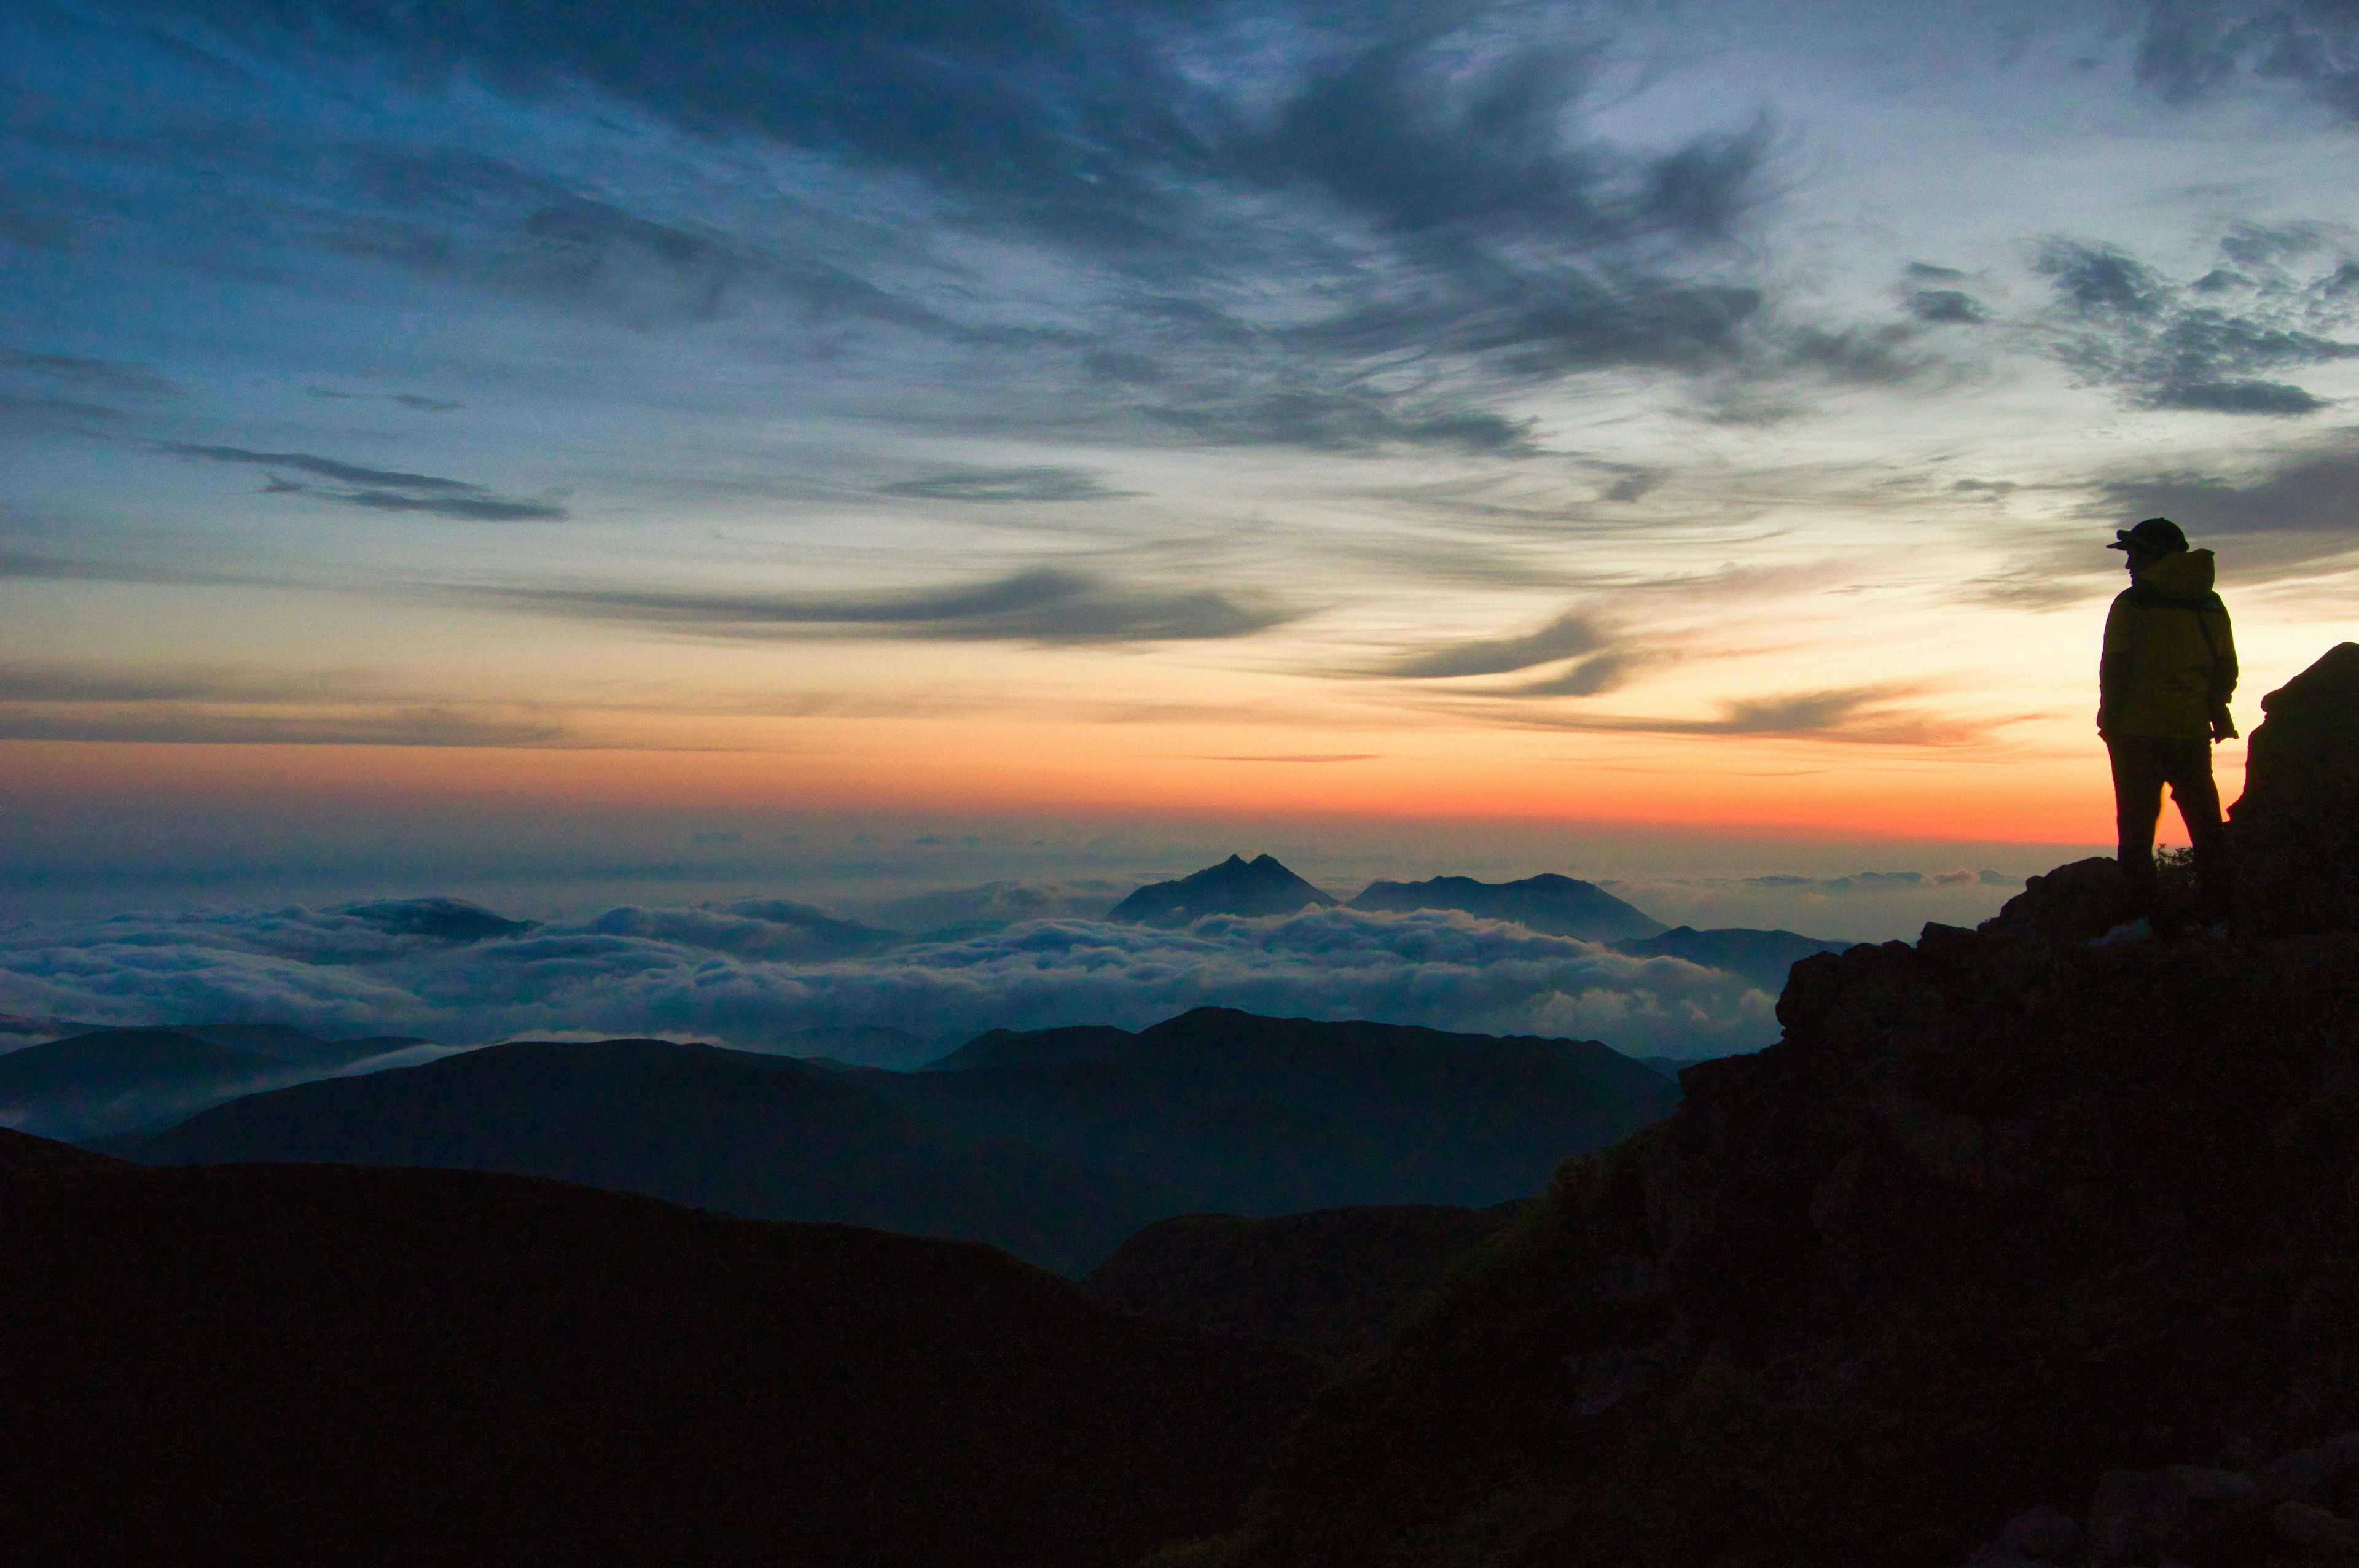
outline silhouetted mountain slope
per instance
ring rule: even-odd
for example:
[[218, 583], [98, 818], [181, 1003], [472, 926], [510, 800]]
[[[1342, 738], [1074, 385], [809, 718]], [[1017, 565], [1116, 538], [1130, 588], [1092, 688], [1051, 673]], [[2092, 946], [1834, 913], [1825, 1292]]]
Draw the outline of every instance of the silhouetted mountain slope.
[[1134, 1236], [1082, 1281], [1092, 1294], [1125, 1308], [1244, 1337], [1276, 1341], [1327, 1358], [1345, 1358], [1373, 1348], [1388, 1324], [1407, 1305], [1438, 1283], [1451, 1263], [1505, 1223], [1515, 1204], [1485, 1209], [1440, 1206], [1365, 1206], [1256, 1219], [1230, 1215], [1186, 1215], [1157, 1222]]
[[1178, 924], [1217, 913], [1249, 916], [1292, 913], [1305, 907], [1335, 904], [1335, 898], [1308, 882], [1266, 853], [1249, 863], [1234, 853], [1227, 860], [1182, 878], [1141, 887], [1114, 905], [1107, 918], [1121, 922]]
[[1033, 1031], [991, 1030], [927, 1065], [929, 1071], [956, 1071], [980, 1067], [1020, 1068], [1058, 1065], [1074, 1062], [1098, 1060], [1120, 1054], [1136, 1039], [1135, 1033], [1107, 1025], [1077, 1025]]
[[346, 1039], [325, 1039], [283, 1024], [212, 1023], [170, 1026], [173, 1032], [309, 1068], [334, 1070], [374, 1056], [429, 1043], [418, 1037], [387, 1035]]
[[[243, 1093], [336, 1070], [354, 1059], [340, 1046], [290, 1031], [261, 1030], [263, 1050], [238, 1042], [238, 1026], [200, 1026], [194, 1029], [105, 1030], [36, 1044], [0, 1055], [0, 1123], [45, 1136], [90, 1140], [189, 1113]], [[305, 1046], [318, 1047], [316, 1059], [301, 1059]]]
[[1701, 930], [1681, 925], [1650, 937], [1623, 939], [1611, 944], [1618, 951], [1636, 957], [1670, 957], [1736, 974], [1768, 991], [1781, 991], [1792, 964], [1815, 954], [1843, 951], [1854, 944], [1809, 937], [1789, 931], [1730, 928]]
[[1655, 1073], [1594, 1042], [1457, 1034], [1389, 1024], [1274, 1019], [1206, 1007], [1140, 1032], [1115, 1054], [1099, 1059], [863, 1078], [923, 1116], [975, 1136], [1010, 1138], [1176, 1190], [1183, 1201], [1167, 1213], [1194, 1209], [1264, 1215], [1369, 1203], [1490, 1204], [1534, 1193], [1565, 1154], [1599, 1146], [1668, 1112], [1678, 1092]]
[[842, 1227], [759, 1223], [534, 1179], [483, 1173], [302, 1165], [145, 1170], [0, 1133], [0, 1209], [10, 1260], [0, 1295], [0, 1535], [13, 1562], [203, 1563], [794, 1563], [799, 1568], [1127, 1568], [1158, 1542], [1211, 1530], [1234, 1515], [1318, 1374], [1299, 1357], [1114, 1312], [1060, 1280], [984, 1248]]
[[1080, 1272], [1142, 1224], [1188, 1205], [1145, 1176], [1124, 1178], [1035, 1149], [958, 1135], [925, 1122], [871, 1087], [895, 1075], [832, 1070], [795, 1060], [645, 1039], [587, 1044], [527, 1043], [487, 1048], [415, 1067], [299, 1086], [223, 1105], [152, 1138], [135, 1151], [143, 1162], [170, 1164], [299, 1161], [505, 1171], [547, 1176], [756, 1217], [839, 1221], [994, 1242], [1043, 1265]]
[[[1861, 946], [1798, 963], [1777, 1009], [1785, 1036], [1764, 1053], [1689, 1066], [1678, 1111], [1601, 1156], [1568, 1162], [1540, 1205], [1486, 1248], [1374, 1366], [1324, 1394], [1223, 1563], [1233, 1567], [1462, 1563], [1861, 1564], [1951, 1568], [2034, 1503], [2083, 1515], [2094, 1561], [2216, 1567], [2327, 1559], [2358, 1536], [2358, 1444], [2359, 1411], [2359, 932], [2339, 926], [2359, 904], [2309, 867], [2272, 866], [2262, 928], [2313, 935], [2090, 946], [2122, 913], [2115, 863], [2092, 859], [2038, 879], [1980, 932], [1930, 925], [1919, 943]], [[2287, 773], [2254, 780], [2277, 824], [2319, 817], [2319, 797], [2354, 781], [2327, 769], [2306, 799]], [[2359, 737], [2359, 655], [2331, 723]], [[2034, 1517], [2017, 1534], [2064, 1539]]]
[[1594, 941], [1651, 936], [1665, 930], [1661, 923], [1590, 882], [1549, 873], [1495, 885], [1463, 877], [1447, 876], [1417, 882], [1375, 881], [1349, 903], [1348, 908], [1401, 913], [1421, 909], [1458, 910], [1489, 919], [1511, 921], [1539, 932]]
[[332, 913], [353, 916], [389, 935], [419, 936], [461, 944], [521, 934], [534, 928], [538, 923], [509, 919], [465, 900], [443, 896], [369, 902], [342, 906]]

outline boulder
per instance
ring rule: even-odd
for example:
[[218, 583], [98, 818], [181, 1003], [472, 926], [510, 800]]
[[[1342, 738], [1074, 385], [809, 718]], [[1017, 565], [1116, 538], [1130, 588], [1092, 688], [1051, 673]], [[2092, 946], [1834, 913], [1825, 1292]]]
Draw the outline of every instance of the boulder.
[[2295, 1501], [2278, 1503], [2268, 1518], [2274, 1533], [2284, 1544], [2304, 1553], [2332, 1559], [2359, 1548], [2359, 1525], [2316, 1507]]
[[2030, 1510], [2007, 1522], [2001, 1532], [2000, 1542], [2025, 1559], [2054, 1562], [2076, 1558], [2082, 1548], [2083, 1533], [2077, 1521], [2055, 1508], [2044, 1506]]
[[2186, 1530], [2189, 1509], [2187, 1492], [2169, 1471], [2122, 1471], [2110, 1472], [2102, 1477], [2091, 1507], [2088, 1530], [2090, 1561], [2099, 1568], [2125, 1568], [2130, 1564], [2152, 1563], [2158, 1557], [2179, 1543]]
[[2284, 687], [2262, 698], [2266, 719], [2249, 737], [2245, 794], [2229, 811], [2230, 828], [2238, 865], [2236, 924], [2248, 935], [2273, 936], [2359, 928], [2359, 643], [2338, 645]]
[[2321, 1503], [2342, 1466], [2340, 1454], [2331, 1445], [2292, 1451], [2269, 1463], [2255, 1474], [2254, 1482], [2260, 1497], [2266, 1501], [2291, 1500], [2306, 1504]]
[[2256, 1489], [2255, 1482], [2245, 1475], [2231, 1470], [2194, 1465], [2174, 1465], [2169, 1471], [2192, 1501], [2205, 1503], [2237, 1502], [2254, 1497]]
[[1977, 928], [1986, 935], [2039, 946], [2076, 945], [2101, 935], [2129, 917], [2128, 894], [2116, 860], [2108, 856], [2081, 860], [2028, 880], [2025, 891], [2007, 902], [1999, 914]]

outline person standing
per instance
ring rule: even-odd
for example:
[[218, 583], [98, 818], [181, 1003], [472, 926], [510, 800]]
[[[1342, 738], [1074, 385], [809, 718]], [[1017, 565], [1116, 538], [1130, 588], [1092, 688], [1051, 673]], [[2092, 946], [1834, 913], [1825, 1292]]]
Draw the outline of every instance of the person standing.
[[2169, 518], [2154, 517], [2120, 531], [2109, 548], [2125, 551], [2131, 582], [2113, 601], [2104, 631], [2098, 729], [2108, 749], [2115, 796], [2118, 859], [2132, 902], [2129, 919], [2147, 918], [2160, 929], [2154, 849], [2163, 788], [2169, 786], [2194, 850], [2197, 892], [2192, 914], [2203, 925], [2224, 920], [2230, 911], [2232, 866], [2211, 759], [2212, 744], [2238, 735], [2228, 708], [2239, 672], [2228, 611], [2213, 589], [2215, 560], [2212, 551], [2190, 549], [2182, 530]]

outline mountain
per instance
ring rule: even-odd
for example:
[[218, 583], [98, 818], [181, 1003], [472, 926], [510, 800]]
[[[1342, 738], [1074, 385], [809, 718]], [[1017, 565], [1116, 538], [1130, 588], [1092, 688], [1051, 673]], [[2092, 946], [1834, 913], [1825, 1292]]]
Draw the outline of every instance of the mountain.
[[419, 936], [459, 944], [522, 934], [536, 927], [537, 922], [508, 919], [466, 900], [438, 896], [359, 903], [338, 907], [329, 913], [351, 916], [390, 935]]
[[1209, 914], [1259, 915], [1290, 914], [1304, 907], [1333, 905], [1337, 900], [1300, 878], [1266, 853], [1249, 862], [1234, 854], [1225, 861], [1180, 879], [1142, 886], [1117, 903], [1106, 917], [1114, 921], [1143, 924], [1181, 924]]
[[757, 1218], [838, 1221], [990, 1242], [1046, 1266], [1079, 1273], [1143, 1224], [1190, 1206], [1147, 1173], [1126, 1176], [1087, 1167], [1066, 1155], [933, 1126], [872, 1086], [896, 1074], [834, 1070], [788, 1058], [645, 1039], [583, 1044], [516, 1043], [450, 1056], [421, 1065], [301, 1085], [223, 1104], [146, 1140], [131, 1152], [146, 1164], [309, 1162], [503, 1171], [556, 1178]]
[[1440, 1281], [1449, 1266], [1498, 1230], [1516, 1204], [1484, 1209], [1439, 1206], [1366, 1206], [1257, 1219], [1230, 1215], [1187, 1215], [1159, 1221], [1134, 1236], [1083, 1280], [1083, 1289], [1116, 1306], [1245, 1338], [1274, 1341], [1330, 1359], [1347, 1358], [1375, 1347], [1391, 1319]]
[[1136, 1039], [1135, 1033], [1106, 1025], [1077, 1025], [1033, 1031], [991, 1030], [927, 1065], [928, 1071], [956, 1071], [982, 1067], [1018, 1068], [1060, 1065], [1076, 1062], [1102, 1060], [1117, 1054]]
[[1812, 938], [1788, 931], [1729, 928], [1701, 930], [1682, 925], [1649, 937], [1627, 938], [1611, 943], [1615, 950], [1636, 957], [1671, 957], [1706, 967], [1734, 973], [1771, 992], [1782, 990], [1793, 963], [1820, 953], [1841, 952], [1854, 944]]
[[863, 1077], [917, 1115], [974, 1138], [1014, 1140], [1175, 1192], [1180, 1200], [1167, 1215], [1199, 1210], [1265, 1216], [1359, 1204], [1491, 1204], [1535, 1193], [1566, 1154], [1601, 1146], [1668, 1113], [1680, 1091], [1654, 1072], [1595, 1042], [1462, 1034], [1390, 1024], [1266, 1018], [1226, 1009], [1201, 1008], [1134, 1034], [1096, 1034], [1082, 1059], [1026, 1060], [1027, 1051], [1061, 1056], [1065, 1046], [1032, 1047], [1022, 1034], [1003, 1037], [989, 1051], [1011, 1065]]
[[899, 1070], [923, 1065], [940, 1048], [903, 1030], [874, 1025], [849, 1025], [809, 1028], [775, 1035], [756, 1045], [740, 1047], [806, 1058], [822, 1057], [846, 1063]]
[[0, 1131], [0, 1211], [10, 1262], [1, 1292], [0, 1535], [16, 1563], [613, 1563], [957, 1568], [1128, 1568], [1161, 1542], [1209, 1531], [1234, 1516], [1320, 1376], [1302, 1357], [1121, 1313], [1062, 1281], [984, 1248], [841, 1227], [774, 1224], [692, 1212], [651, 1200], [505, 1174], [309, 1165], [146, 1170]]
[[46, 1136], [81, 1140], [97, 1139], [187, 1114], [241, 1094], [332, 1073], [366, 1057], [416, 1044], [395, 1036], [352, 1042], [323, 1041], [286, 1026], [214, 1024], [163, 1029], [105, 1029], [0, 1054], [0, 1124]]
[[1661, 923], [1590, 882], [1549, 873], [1503, 883], [1486, 883], [1466, 877], [1445, 876], [1417, 882], [1376, 881], [1349, 903], [1349, 908], [1382, 912], [1408, 912], [1426, 909], [1458, 910], [1484, 918], [1516, 922], [1538, 932], [1600, 942], [1656, 935], [1666, 930]]
[[1797, 963], [1777, 1007], [1784, 1037], [1762, 1053], [1688, 1066], [1678, 1111], [1601, 1155], [1568, 1162], [1543, 1198], [1371, 1363], [1322, 1395], [1241, 1533], [1198, 1557], [1231, 1568], [1325, 1563], [1563, 1563], [1960, 1564], [2350, 1562], [2359, 1532], [2359, 649], [2346, 645], [2267, 702], [2231, 831], [2249, 881], [2228, 936], [2092, 945], [2127, 913], [2118, 866], [2092, 859], [2039, 877], [1977, 931], [1930, 925], [1917, 943], [1859, 946]]

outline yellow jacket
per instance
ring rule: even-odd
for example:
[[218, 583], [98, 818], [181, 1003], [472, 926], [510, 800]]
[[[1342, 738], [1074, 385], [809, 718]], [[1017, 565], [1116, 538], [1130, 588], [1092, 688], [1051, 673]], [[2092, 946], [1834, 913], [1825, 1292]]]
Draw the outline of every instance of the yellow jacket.
[[2238, 671], [2229, 616], [2213, 588], [2215, 560], [2212, 552], [2200, 549], [2169, 554], [2134, 578], [2133, 584], [2114, 599], [2105, 623], [2100, 673], [2099, 730], [2108, 735], [2210, 739], [2213, 708], [2226, 704], [2234, 690]]

